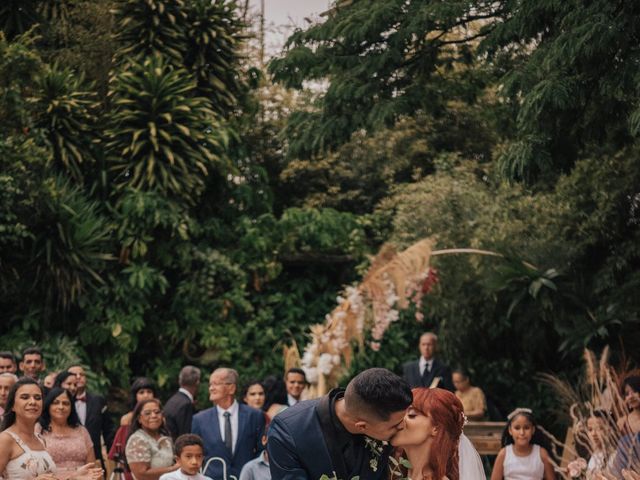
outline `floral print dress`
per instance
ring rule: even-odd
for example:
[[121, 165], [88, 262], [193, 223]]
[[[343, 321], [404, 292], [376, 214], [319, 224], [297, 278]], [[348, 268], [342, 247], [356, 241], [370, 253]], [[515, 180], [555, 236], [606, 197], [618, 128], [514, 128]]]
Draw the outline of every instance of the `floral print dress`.
[[[31, 480], [40, 475], [46, 473], [52, 473], [56, 471], [56, 466], [49, 453], [45, 450], [41, 450], [35, 451], [30, 449], [22, 439], [16, 434], [8, 430], [5, 430], [22, 449], [24, 453], [7, 463], [5, 470], [2, 474], [5, 480]], [[38, 437], [41, 442], [43, 441]]]

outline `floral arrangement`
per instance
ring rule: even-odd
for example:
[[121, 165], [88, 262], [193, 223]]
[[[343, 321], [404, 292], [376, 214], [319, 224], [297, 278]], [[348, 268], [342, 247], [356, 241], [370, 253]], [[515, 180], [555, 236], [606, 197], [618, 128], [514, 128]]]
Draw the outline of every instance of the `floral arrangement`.
[[391, 324], [397, 321], [401, 310], [406, 309], [412, 301], [418, 306], [415, 320], [422, 321], [422, 315], [419, 311], [423, 295], [429, 291], [437, 281], [437, 274], [429, 265], [433, 243], [431, 239], [425, 239], [398, 253], [392, 245], [385, 245], [373, 261], [362, 282], [358, 285], [346, 287], [342, 294], [337, 297], [337, 307], [325, 317], [325, 323], [311, 326], [311, 340], [307, 345], [302, 356], [301, 365], [310, 384], [309, 398], [323, 395], [337, 384], [351, 363], [354, 345], [364, 346], [366, 328], [370, 330], [372, 340], [368, 346], [374, 350], [378, 350], [385, 333]]

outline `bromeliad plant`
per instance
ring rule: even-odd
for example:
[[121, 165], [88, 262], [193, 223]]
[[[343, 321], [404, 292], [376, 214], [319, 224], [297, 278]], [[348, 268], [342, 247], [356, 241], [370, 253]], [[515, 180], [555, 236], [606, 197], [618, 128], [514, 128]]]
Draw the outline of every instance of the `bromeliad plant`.
[[166, 64], [160, 56], [154, 56], [141, 64], [137, 63], [114, 79], [111, 95], [113, 111], [106, 137], [110, 139], [106, 145], [117, 187], [159, 191], [168, 196], [181, 198], [192, 204], [205, 186], [205, 178], [212, 168], [220, 167], [224, 136], [208, 99], [194, 96], [195, 82], [186, 70], [174, 68]]

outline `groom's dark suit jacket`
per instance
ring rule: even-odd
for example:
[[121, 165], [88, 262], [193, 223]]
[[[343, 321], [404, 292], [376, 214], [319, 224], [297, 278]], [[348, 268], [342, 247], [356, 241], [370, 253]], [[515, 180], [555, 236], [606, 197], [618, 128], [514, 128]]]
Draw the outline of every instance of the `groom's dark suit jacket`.
[[346, 452], [341, 447], [347, 433], [336, 426], [336, 421], [332, 403], [336, 396], [342, 395], [344, 390], [336, 389], [320, 399], [303, 401], [281, 412], [274, 417], [269, 430], [267, 447], [272, 480], [298, 480], [302, 479], [317, 480], [323, 475], [343, 480], [348, 480], [357, 475], [362, 480], [389, 479], [388, 459], [390, 447], [377, 457], [378, 463], [375, 473], [371, 468], [370, 464], [373, 454], [366, 445], [363, 436], [354, 435], [354, 442]]
[[455, 391], [452, 380], [452, 374], [450, 368], [436, 358], [434, 358], [430, 372], [426, 375], [424, 377], [420, 375], [419, 364], [419, 360], [412, 361], [408, 362], [403, 365], [403, 379], [409, 384], [411, 388], [422, 387], [429, 388], [435, 377], [439, 377], [442, 379], [437, 386], [453, 392]]

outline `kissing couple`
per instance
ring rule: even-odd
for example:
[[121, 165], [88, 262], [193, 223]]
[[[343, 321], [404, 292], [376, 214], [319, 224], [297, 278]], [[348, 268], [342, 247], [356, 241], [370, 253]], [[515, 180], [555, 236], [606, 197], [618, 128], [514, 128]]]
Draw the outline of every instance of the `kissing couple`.
[[362, 372], [352, 379], [345, 389], [335, 389], [319, 399], [303, 401], [275, 416], [269, 429], [267, 448], [272, 479], [318, 480], [324, 475], [335, 480], [349, 480], [357, 477], [361, 480], [386, 480], [393, 477], [389, 469], [390, 460], [396, 470], [400, 470], [401, 476], [415, 480], [486, 480], [480, 457], [470, 442], [463, 434], [465, 419], [461, 403], [453, 393], [442, 389], [417, 388], [412, 390], [403, 379], [386, 369], [372, 368]]

